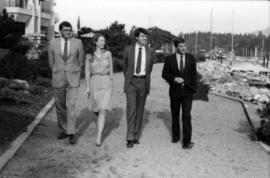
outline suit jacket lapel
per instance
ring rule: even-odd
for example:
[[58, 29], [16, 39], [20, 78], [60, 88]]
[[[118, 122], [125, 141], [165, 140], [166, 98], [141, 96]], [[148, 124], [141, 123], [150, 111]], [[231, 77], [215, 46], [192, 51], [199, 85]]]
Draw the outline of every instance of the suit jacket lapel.
[[174, 65], [176, 69], [179, 73], [180, 72], [179, 65], [178, 65], [176, 53], [175, 53], [173, 57], [175, 59], [171, 62], [173, 62], [173, 67]]
[[58, 50], [61, 57], [63, 57], [62, 47], [61, 38], [58, 38], [56, 42], [57, 48], [56, 50]]
[[146, 58], [145, 69], [147, 73], [150, 63], [151, 59], [149, 58], [151, 57], [150, 54], [151, 56], [150, 51], [148, 47], [145, 47], [146, 51]]
[[[131, 57], [131, 59], [130, 57], [131, 61], [132, 69], [134, 70], [135, 62], [135, 55], [136, 57], [135, 52], [135, 47], [136, 45], [135, 44], [131, 46], [130, 52], [131, 54], [130, 53]], [[134, 72], [134, 71], [133, 71], [133, 72]]]
[[74, 48], [74, 40], [75, 39], [71, 38], [68, 52], [68, 59], [69, 59], [72, 53], [72, 51]]
[[187, 69], [189, 66], [189, 62], [188, 57], [185, 53], [185, 62], [184, 69], [184, 73], [187, 73], [188, 69]]

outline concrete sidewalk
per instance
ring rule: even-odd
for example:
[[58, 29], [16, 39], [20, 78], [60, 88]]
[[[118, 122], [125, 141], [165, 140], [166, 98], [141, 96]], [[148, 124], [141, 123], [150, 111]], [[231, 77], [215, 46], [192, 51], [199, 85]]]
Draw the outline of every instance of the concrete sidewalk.
[[170, 128], [171, 120], [169, 107], [168, 86], [161, 77], [162, 64], [156, 64], [152, 75], [151, 92], [147, 99], [145, 117], [144, 131], [140, 140], [141, 144], [130, 149], [126, 148], [125, 141], [126, 128], [125, 107], [126, 103], [123, 91], [123, 74], [115, 74], [114, 85], [113, 104], [114, 108], [108, 117], [104, 135], [104, 142], [102, 147], [95, 147], [95, 140], [96, 133], [95, 122], [96, 116], [89, 112], [87, 108], [87, 101], [84, 95], [85, 83], [83, 82], [80, 89], [77, 106], [78, 122], [80, 137], [77, 145], [72, 146], [68, 144], [68, 140], [60, 141], [56, 140], [57, 128], [55, 109], [51, 111], [22, 146], [0, 174], [0, 178], [13, 178], [17, 177], [28, 178], [101, 178], [106, 177], [141, 178], [156, 178], [160, 177], [169, 178], [178, 177], [197, 178], [225, 178], [229, 177], [242, 178], [252, 177], [257, 178], [269, 178], [270, 156], [261, 150], [257, 143], [252, 141], [249, 136], [252, 132], [244, 113], [242, 107], [239, 103], [213, 96], [209, 96], [208, 101], [198, 100], [194, 101], [192, 114], [193, 122], [193, 139], [196, 146], [191, 150], [183, 150], [180, 144], [171, 144]]

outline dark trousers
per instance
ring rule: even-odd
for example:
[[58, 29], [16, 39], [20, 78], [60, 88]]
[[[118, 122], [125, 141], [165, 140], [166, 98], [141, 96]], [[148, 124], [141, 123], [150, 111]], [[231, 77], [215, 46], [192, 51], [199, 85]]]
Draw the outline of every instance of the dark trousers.
[[145, 78], [133, 78], [130, 84], [127, 89], [126, 95], [127, 103], [126, 113], [127, 125], [127, 133], [126, 140], [138, 140], [141, 132], [142, 132], [143, 115], [146, 98], [147, 97], [145, 83]]
[[171, 96], [170, 99], [171, 102], [170, 103], [172, 118], [172, 135], [173, 139], [180, 139], [180, 126], [179, 122], [180, 108], [182, 108], [182, 114], [183, 138], [183, 143], [191, 141], [192, 133], [191, 115], [192, 103], [193, 95], [191, 94], [186, 94], [188, 95], [178, 96]]

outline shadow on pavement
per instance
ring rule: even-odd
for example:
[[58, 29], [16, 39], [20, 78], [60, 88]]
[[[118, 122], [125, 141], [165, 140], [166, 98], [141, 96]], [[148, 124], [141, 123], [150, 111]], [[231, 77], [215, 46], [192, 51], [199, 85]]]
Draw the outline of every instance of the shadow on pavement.
[[171, 111], [167, 109], [165, 109], [161, 112], [158, 112], [157, 117], [157, 118], [162, 120], [168, 131], [172, 139], [171, 124]]
[[141, 132], [139, 134], [139, 138], [140, 138], [144, 130], [145, 126], [149, 123], [149, 119], [148, 119], [150, 114], [150, 110], [147, 110], [147, 108], [144, 112], [143, 116], [143, 120]]
[[[120, 122], [123, 115], [123, 109], [121, 108], [113, 108], [113, 110], [107, 113], [107, 115], [103, 133], [103, 140], [104, 140], [109, 136], [112, 131], [120, 126]], [[95, 124], [97, 120], [97, 116], [91, 111], [87, 108], [84, 108], [79, 115], [77, 121], [77, 126], [78, 130], [77, 135], [78, 138], [82, 136], [91, 123], [95, 122]]]
[[122, 118], [123, 114], [123, 109], [121, 108], [113, 108], [112, 111], [108, 112], [107, 115], [106, 121], [103, 133], [103, 141], [106, 140], [106, 139], [114, 129], [116, 129], [120, 126], [120, 122]]
[[256, 136], [253, 131], [248, 121], [246, 120], [240, 120], [239, 123], [239, 127], [236, 129], [234, 130], [240, 133], [242, 133], [248, 136], [251, 140], [255, 140], [256, 138]]
[[78, 129], [77, 136], [80, 137], [81, 137], [91, 123], [96, 121], [97, 117], [93, 112], [89, 111], [89, 109], [88, 108], [84, 108], [80, 113], [77, 119], [77, 121], [76, 125]]

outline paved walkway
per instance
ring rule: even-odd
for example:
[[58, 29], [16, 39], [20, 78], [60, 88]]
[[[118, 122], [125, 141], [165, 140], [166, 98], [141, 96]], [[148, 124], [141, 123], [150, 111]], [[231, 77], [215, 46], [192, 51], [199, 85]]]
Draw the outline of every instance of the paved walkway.
[[72, 146], [68, 144], [68, 140], [60, 141], [56, 140], [57, 127], [55, 109], [51, 111], [22, 146], [0, 174], [0, 178], [96, 178], [157, 178], [161, 177], [168, 178], [262, 178], [270, 178], [270, 156], [261, 150], [256, 142], [251, 141], [249, 136], [251, 131], [240, 104], [210, 95], [208, 101], [200, 100], [194, 101], [192, 114], [193, 122], [193, 135], [195, 146], [192, 150], [183, 150], [180, 144], [171, 144], [170, 129], [170, 117], [168, 91], [168, 86], [161, 78], [162, 65], [156, 64], [152, 76], [152, 84], [151, 93], [147, 99], [144, 130], [140, 140], [140, 144], [131, 149], [126, 148], [125, 143], [126, 126], [125, 109], [126, 102], [123, 92], [123, 74], [115, 74], [113, 102], [115, 107], [108, 117], [104, 135], [104, 144], [100, 148], [95, 146], [95, 138], [96, 134], [95, 121], [96, 117], [87, 110], [84, 93], [85, 83], [81, 85], [77, 108], [79, 132], [81, 136], [77, 145]]

